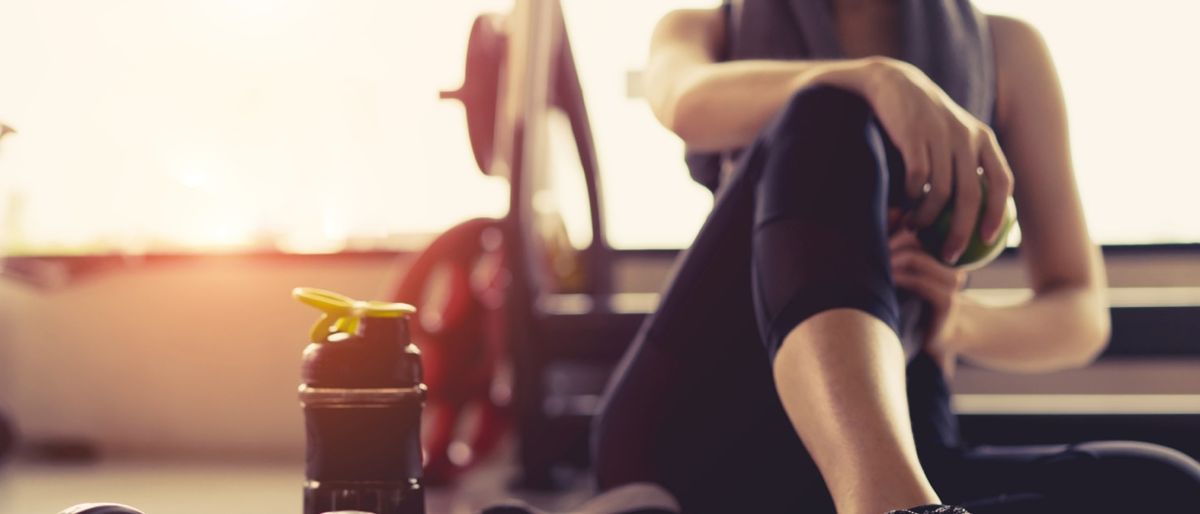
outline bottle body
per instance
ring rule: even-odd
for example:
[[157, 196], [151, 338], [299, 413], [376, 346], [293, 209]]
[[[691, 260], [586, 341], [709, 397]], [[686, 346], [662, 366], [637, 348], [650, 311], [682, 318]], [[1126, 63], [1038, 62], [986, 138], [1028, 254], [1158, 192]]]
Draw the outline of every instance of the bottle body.
[[304, 513], [313, 514], [343, 510], [353, 510], [382, 514], [424, 514], [424, 494], [421, 478], [420, 420], [424, 389], [418, 386], [403, 388], [325, 388], [302, 385], [299, 393], [305, 413], [307, 440], [306, 481], [304, 487]]
[[304, 413], [307, 442], [304, 514], [317, 514], [336, 511], [359, 511], [377, 514], [424, 514], [424, 493], [422, 481], [421, 415], [425, 396], [419, 352], [410, 342], [404, 318], [364, 318], [355, 333], [335, 333], [326, 340], [312, 343], [304, 351], [299, 396]]

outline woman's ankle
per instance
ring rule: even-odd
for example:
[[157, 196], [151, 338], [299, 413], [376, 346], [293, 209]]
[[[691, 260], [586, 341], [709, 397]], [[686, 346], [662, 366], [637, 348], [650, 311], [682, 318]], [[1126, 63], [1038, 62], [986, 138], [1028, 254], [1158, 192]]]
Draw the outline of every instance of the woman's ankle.
[[909, 481], [905, 483], [876, 483], [872, 485], [865, 485], [842, 491], [833, 491], [838, 514], [880, 514], [895, 510], [902, 510], [913, 506], [939, 504], [940, 499], [926, 480], [918, 480], [917, 482]]

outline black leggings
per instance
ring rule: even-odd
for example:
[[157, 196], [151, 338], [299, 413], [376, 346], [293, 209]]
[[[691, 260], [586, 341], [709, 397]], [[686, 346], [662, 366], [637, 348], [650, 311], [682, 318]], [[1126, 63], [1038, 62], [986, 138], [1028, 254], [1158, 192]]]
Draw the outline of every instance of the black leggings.
[[[686, 513], [833, 512], [832, 502], [819, 473], [784, 412], [773, 386], [771, 360], [786, 332], [814, 314], [839, 307], [859, 308], [897, 329], [903, 341], [914, 320], [904, 307], [914, 300], [894, 287], [888, 263], [885, 211], [889, 205], [901, 205], [903, 168], [895, 151], [876, 124], [869, 106], [858, 96], [837, 88], [819, 87], [799, 92], [741, 158], [736, 172], [719, 191], [714, 208], [691, 247], [680, 257], [657, 311], [646, 322], [611, 382], [595, 431], [594, 449], [597, 477], [601, 490], [633, 482], [658, 482], [678, 497]], [[934, 361], [908, 347], [908, 393], [913, 429], [924, 468], [944, 500], [968, 504], [978, 513], [1030, 513], [1059, 504], [1072, 506], [1063, 512], [1101, 513], [1151, 505], [1200, 506], [1200, 464], [1170, 449], [1139, 443], [1112, 443], [1030, 448], [963, 448], [945, 383]]]

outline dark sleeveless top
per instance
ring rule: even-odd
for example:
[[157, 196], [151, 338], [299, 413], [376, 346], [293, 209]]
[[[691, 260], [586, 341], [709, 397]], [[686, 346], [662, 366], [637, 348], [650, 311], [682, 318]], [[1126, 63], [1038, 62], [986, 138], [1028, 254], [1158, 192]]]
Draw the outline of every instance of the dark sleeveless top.
[[[895, 0], [900, 3], [901, 23], [901, 58], [921, 69], [962, 107], [984, 122], [991, 124], [995, 98], [994, 57], [986, 17], [967, 0]], [[724, 9], [727, 22], [726, 41], [723, 60], [754, 59], [837, 59], [846, 58], [840, 44], [831, 0], [725, 0]], [[686, 161], [694, 179], [715, 192], [724, 168], [732, 166], [733, 152], [722, 154], [688, 152]]]

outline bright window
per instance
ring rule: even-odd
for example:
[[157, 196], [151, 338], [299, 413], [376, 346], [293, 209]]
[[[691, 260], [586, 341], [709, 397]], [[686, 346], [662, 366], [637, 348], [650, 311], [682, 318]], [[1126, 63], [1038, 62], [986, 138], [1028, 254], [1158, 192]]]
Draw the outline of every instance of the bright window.
[[1014, 16], [1032, 22], [1042, 33], [1056, 62], [1067, 100], [1075, 169], [1092, 234], [1101, 244], [1200, 243], [1200, 205], [1195, 195], [1200, 186], [1200, 162], [1194, 155], [1200, 131], [1195, 122], [1200, 116], [1200, 72], [1194, 64], [1200, 39], [1195, 23], [1200, 17], [1200, 3], [1171, 0], [1144, 0], [1133, 4], [1111, 0], [1084, 2], [1050, 2], [1035, 0], [975, 0], [978, 5], [989, 12]]
[[449, 2], [282, 0], [128, 0], [113, 1], [49, 0], [3, 3], [0, 16], [0, 119], [21, 131], [0, 146], [0, 243], [13, 253], [67, 253], [268, 249], [314, 251], [403, 246], [470, 216], [503, 214], [507, 208], [507, 184], [481, 175], [470, 155], [462, 107], [437, 98], [438, 91], [458, 86], [469, 26], [479, 10], [506, 10], [512, 0]]
[[[86, 253], [260, 249], [315, 251], [402, 247], [470, 216], [499, 215], [507, 209], [507, 184], [479, 175], [469, 151], [461, 106], [437, 100], [437, 92], [460, 83], [467, 32], [476, 12], [507, 9], [512, 0], [433, 2], [286, 0], [125, 0], [110, 2], [50, 0], [4, 3], [0, 15], [0, 119], [21, 131], [0, 144], [0, 246], [13, 253]], [[1200, 36], [1191, 26], [1200, 16], [1200, 6], [1173, 0], [1145, 0], [1132, 14], [1125, 2], [1047, 2], [1036, 0], [977, 0], [980, 7], [1030, 20], [1044, 32], [1061, 72], [1069, 103], [1076, 168], [1092, 232], [1103, 243], [1200, 242], [1199, 164], [1192, 156], [1200, 113], [1200, 74], [1190, 64]], [[598, 144], [610, 241], [619, 248], [682, 247], [690, 242], [712, 202], [708, 193], [689, 179], [681, 160], [683, 146], [655, 122], [633, 85], [645, 59], [649, 34], [658, 17], [672, 8], [713, 6], [716, 0], [562, 0]], [[567, 220], [572, 238], [586, 220]]]

